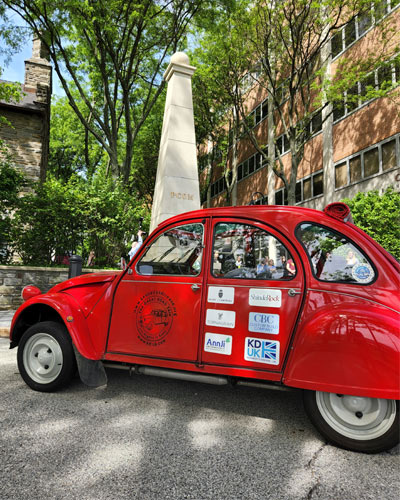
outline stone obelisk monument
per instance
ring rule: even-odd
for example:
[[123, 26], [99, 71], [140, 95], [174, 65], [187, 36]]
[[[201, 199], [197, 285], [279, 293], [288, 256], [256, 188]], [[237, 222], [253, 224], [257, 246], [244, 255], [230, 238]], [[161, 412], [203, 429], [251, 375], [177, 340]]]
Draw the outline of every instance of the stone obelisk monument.
[[188, 211], [200, 208], [199, 182], [197, 164], [191, 80], [195, 68], [189, 65], [189, 58], [184, 52], [177, 52], [172, 57], [164, 76], [168, 85], [159, 154], [157, 174], [155, 187], [150, 230], [152, 231], [159, 223], [172, 216]]

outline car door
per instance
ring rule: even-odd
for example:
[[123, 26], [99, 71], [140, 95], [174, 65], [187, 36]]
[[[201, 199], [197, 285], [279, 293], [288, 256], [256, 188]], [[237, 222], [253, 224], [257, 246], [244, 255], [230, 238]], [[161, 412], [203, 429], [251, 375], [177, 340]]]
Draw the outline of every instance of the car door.
[[212, 225], [212, 249], [211, 264], [207, 272], [207, 285], [205, 315], [205, 328], [202, 338], [201, 362], [205, 365], [212, 364], [241, 367], [277, 372], [281, 371], [301, 307], [304, 290], [304, 276], [302, 264], [294, 246], [275, 229], [260, 223], [237, 219], [214, 219]]
[[203, 254], [206, 220], [197, 219], [187, 222], [167, 227], [148, 244], [130, 264], [130, 268], [117, 287], [114, 298], [107, 349], [107, 353], [117, 353], [156, 358], [165, 358], [183, 361], [197, 361], [201, 307], [201, 296], [204, 273]]

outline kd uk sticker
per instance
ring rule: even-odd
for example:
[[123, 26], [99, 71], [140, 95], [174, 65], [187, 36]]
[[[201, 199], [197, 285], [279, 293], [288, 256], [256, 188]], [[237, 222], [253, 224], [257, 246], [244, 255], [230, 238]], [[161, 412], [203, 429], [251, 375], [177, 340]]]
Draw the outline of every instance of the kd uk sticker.
[[210, 333], [206, 333], [204, 347], [204, 351], [209, 352], [226, 355], [231, 355], [232, 349], [232, 336]]
[[249, 305], [255, 306], [266, 307], [270, 307], [277, 308], [281, 307], [281, 290], [269, 289], [262, 289], [254, 288], [249, 290]]
[[214, 303], [233, 304], [234, 302], [234, 287], [218, 287], [210, 286], [208, 289], [208, 302]]
[[279, 350], [280, 346], [279, 341], [274, 341], [266, 340], [255, 338], [245, 338], [245, 352], [244, 354], [245, 360], [255, 362], [274, 365], [279, 365]]
[[248, 330], [251, 332], [256, 332], [270, 334], [279, 334], [279, 314], [270, 314], [250, 312], [249, 315], [249, 319]]
[[227, 328], [235, 328], [235, 317], [236, 313], [233, 311], [226, 311], [220, 310], [208, 309], [206, 313], [206, 325]]

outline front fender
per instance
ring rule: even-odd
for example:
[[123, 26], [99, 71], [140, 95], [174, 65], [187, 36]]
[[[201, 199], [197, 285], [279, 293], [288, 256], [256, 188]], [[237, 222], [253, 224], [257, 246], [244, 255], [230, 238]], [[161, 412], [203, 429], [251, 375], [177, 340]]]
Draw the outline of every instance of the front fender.
[[[354, 297], [347, 301], [330, 293], [328, 299], [325, 295], [325, 304], [321, 305], [321, 292], [311, 291], [300, 321], [291, 353], [284, 374], [284, 384], [291, 386], [306, 389], [343, 394], [388, 399], [400, 399], [400, 348], [399, 327], [400, 313], [377, 303]], [[321, 307], [314, 308], [318, 302]]]
[[56, 314], [64, 324], [70, 334], [73, 344], [81, 355], [88, 359], [97, 360], [102, 358], [103, 352], [96, 350], [93, 344], [90, 333], [84, 313], [79, 305], [74, 298], [66, 294], [60, 293], [49, 293], [45, 295], [36, 296], [28, 300], [18, 308], [11, 323], [10, 334], [11, 347], [17, 345], [21, 336], [26, 329], [32, 325], [32, 321], [44, 321], [50, 318]]

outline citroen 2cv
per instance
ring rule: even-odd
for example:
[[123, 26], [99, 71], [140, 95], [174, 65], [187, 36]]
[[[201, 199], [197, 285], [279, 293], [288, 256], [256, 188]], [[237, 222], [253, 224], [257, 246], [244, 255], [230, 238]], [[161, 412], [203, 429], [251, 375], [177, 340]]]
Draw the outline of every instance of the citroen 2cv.
[[400, 353], [399, 262], [352, 222], [348, 206], [335, 202], [322, 211], [295, 207], [273, 206], [247, 206], [200, 210], [173, 217], [157, 227], [123, 271], [87, 274], [60, 283], [43, 295], [35, 286], [27, 286], [22, 293], [25, 301], [15, 313], [10, 332], [11, 348], [18, 346], [18, 366], [23, 379], [35, 391], [53, 391], [67, 385], [78, 368], [82, 381], [91, 386], [105, 385], [107, 367], [124, 368], [137, 373], [219, 384], [234, 384], [270, 388], [285, 387], [303, 389], [305, 409], [314, 425], [325, 438], [340, 447], [370, 453], [388, 449], [399, 443]]

